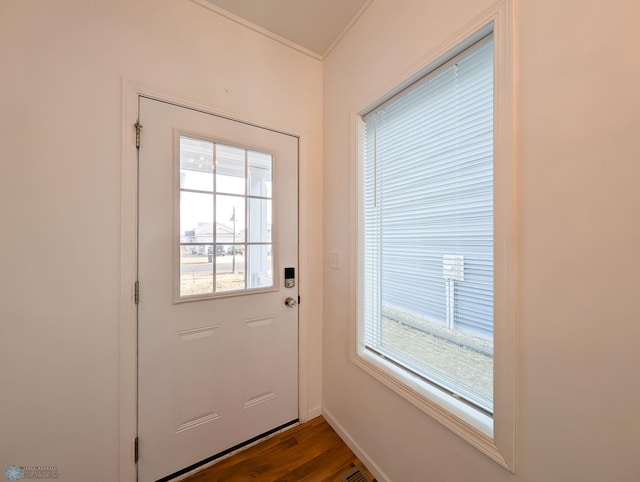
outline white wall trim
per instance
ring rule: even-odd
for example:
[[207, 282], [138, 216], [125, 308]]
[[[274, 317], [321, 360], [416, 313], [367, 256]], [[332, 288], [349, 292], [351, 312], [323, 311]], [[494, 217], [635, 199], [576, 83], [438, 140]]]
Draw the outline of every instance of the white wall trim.
[[136, 89], [123, 78], [121, 85], [122, 95], [121, 157], [121, 235], [120, 250], [121, 254], [120, 269], [120, 362], [119, 413], [119, 481], [124, 482], [132, 482], [136, 480], [136, 470], [134, 460], [134, 441], [137, 431], [137, 313], [134, 297], [134, 289], [137, 273], [137, 169], [134, 125], [137, 119], [138, 106]]
[[301, 423], [305, 422], [322, 415], [322, 406], [318, 406], [308, 410], [307, 415], [307, 419], [303, 421], [301, 419]]
[[325, 59], [341, 41], [351, 29], [373, 2], [373, 0], [367, 0], [365, 3], [330, 45], [322, 55], [322, 59]]
[[[138, 100], [141, 95], [177, 104], [185, 107], [212, 113], [293, 136], [298, 138], [299, 186], [299, 219], [313, 219], [312, 203], [304, 188], [315, 182], [306, 166], [308, 162], [307, 158], [306, 140], [310, 134], [305, 131], [298, 132], [292, 126], [277, 125], [248, 113], [238, 112], [228, 112], [216, 105], [161, 90], [156, 88], [122, 79], [121, 180], [121, 216], [120, 309], [119, 444], [119, 482], [134, 482], [136, 478], [136, 468], [134, 462], [134, 442], [137, 432], [137, 312], [134, 299], [134, 288], [137, 277], [137, 205], [138, 185], [137, 154], [134, 125], [138, 118]], [[308, 336], [311, 314], [321, 311], [321, 306], [314, 306], [311, 296], [304, 297], [304, 289], [312, 275], [309, 260], [313, 253], [309, 252], [310, 225], [300, 223], [299, 228], [299, 287], [303, 300], [299, 310], [299, 385], [298, 402], [299, 418], [302, 423], [320, 414], [320, 407], [309, 407], [309, 377], [311, 363], [309, 359], [310, 340]], [[141, 133], [144, 139], [144, 125]]]
[[194, 3], [247, 28], [266, 37], [284, 45], [308, 56], [317, 60], [322, 60], [323, 56], [283, 37], [259, 26], [222, 8], [215, 5], [205, 0], [190, 0]]
[[322, 410], [322, 414], [325, 419], [334, 430], [347, 445], [362, 462], [365, 466], [374, 476], [378, 482], [391, 482], [390, 478], [372, 459], [360, 446], [346, 430], [333, 416], [327, 409], [323, 408]]
[[364, 4], [339, 34], [329, 46], [321, 55], [302, 46], [281, 36], [232, 13], [205, 0], [190, 0], [194, 3], [262, 35], [317, 60], [323, 60], [332, 52], [335, 47], [349, 31], [373, 2], [373, 0], [367, 0]]
[[[514, 349], [516, 322], [516, 270], [517, 250], [515, 226], [516, 200], [515, 196], [516, 172], [514, 112], [515, 108], [514, 79], [515, 75], [514, 44], [515, 0], [500, 0], [447, 40], [422, 58], [420, 62], [385, 84], [378, 94], [363, 100], [351, 113], [351, 131], [350, 166], [352, 183], [350, 209], [353, 228], [350, 247], [351, 273], [350, 285], [352, 305], [350, 311], [351, 324], [350, 357], [352, 362], [406, 400], [439, 422], [506, 469], [515, 473], [515, 441], [516, 389]], [[382, 99], [396, 93], [442, 59], [464, 41], [493, 22], [495, 63], [494, 80], [495, 86], [494, 159], [495, 197], [496, 201], [494, 206], [496, 247], [494, 257], [495, 272], [494, 385], [494, 417], [492, 427], [487, 427], [487, 417], [476, 416], [459, 403], [442, 403], [442, 399], [427, 384], [414, 381], [399, 382], [393, 366], [367, 355], [361, 349], [363, 337], [358, 308], [362, 302], [358, 288], [362, 284], [360, 241], [362, 235], [360, 215], [361, 184], [360, 180], [362, 124], [361, 115]]]

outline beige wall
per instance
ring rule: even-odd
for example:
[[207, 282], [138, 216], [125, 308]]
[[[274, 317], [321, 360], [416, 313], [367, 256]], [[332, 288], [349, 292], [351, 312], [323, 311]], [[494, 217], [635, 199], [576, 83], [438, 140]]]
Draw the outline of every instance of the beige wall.
[[[377, 0], [324, 64], [324, 105], [322, 101], [322, 64], [234, 24], [186, 0], [114, 0], [97, 3], [80, 0], [3, 0], [0, 4], [0, 219], [3, 225], [0, 246], [0, 464], [60, 465], [64, 481], [113, 481], [118, 479], [118, 417], [121, 77], [220, 106], [221, 110], [303, 134], [303, 204], [312, 276], [304, 291], [315, 303], [322, 297], [319, 272], [322, 208], [317, 204], [324, 174], [324, 251], [349, 252], [349, 111], [416, 66], [432, 48], [470, 20], [488, 1]], [[639, 226], [640, 180], [640, 68], [635, 61], [640, 48], [638, 1], [519, 0], [518, 87], [520, 273], [516, 370], [518, 375], [517, 476], [513, 476], [381, 386], [348, 362], [349, 261], [343, 270], [324, 270], [324, 407], [364, 451], [394, 482], [436, 481], [636, 481], [640, 472], [640, 379], [635, 372], [640, 365]], [[311, 350], [309, 395], [312, 409], [320, 404], [320, 353]], [[310, 340], [320, 340], [320, 310], [310, 315]], [[323, 106], [325, 110], [324, 169], [321, 173]]]
[[640, 384], [640, 236], [640, 96], [639, 33], [640, 4], [637, 0], [589, 1], [518, 0], [517, 46], [518, 220], [520, 239], [516, 354], [517, 396], [516, 473], [515, 477], [364, 373], [348, 361], [349, 295], [349, 270], [328, 269], [326, 259], [329, 250], [349, 254], [352, 225], [348, 212], [350, 190], [349, 167], [350, 158], [349, 111], [361, 107], [405, 73], [411, 72], [427, 54], [490, 4], [490, 0], [474, 1], [377, 0], [324, 63], [324, 245], [325, 249], [324, 306], [323, 408], [393, 482], [427, 481], [632, 482], [640, 478]]
[[119, 366], [121, 82], [124, 78], [216, 106], [228, 113], [302, 135], [302, 237], [307, 240], [309, 282], [301, 288], [312, 342], [307, 363], [311, 368], [307, 390], [310, 410], [319, 413], [321, 394], [321, 309], [321, 247], [322, 63], [223, 18], [187, 0], [108, 0], [97, 2], [82, 0], [1, 0], [0, 5], [0, 214], [2, 234], [0, 245], [0, 465], [59, 465], [63, 481], [118, 481]]

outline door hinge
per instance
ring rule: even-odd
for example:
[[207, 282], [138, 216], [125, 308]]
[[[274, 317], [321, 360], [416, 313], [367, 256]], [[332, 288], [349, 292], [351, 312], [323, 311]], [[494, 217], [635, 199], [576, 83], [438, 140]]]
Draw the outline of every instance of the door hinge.
[[139, 440], [137, 436], [134, 441], [134, 463], [137, 463], [139, 459]]
[[141, 130], [143, 126], [141, 125], [139, 121], [138, 120], [134, 126], [136, 131], [136, 148], [140, 149], [140, 144]]
[[298, 305], [299, 305], [301, 301], [301, 298], [298, 294]]
[[137, 281], [135, 282], [134, 293], [134, 300], [136, 305], [140, 304], [139, 303], [140, 294], [139, 285], [139, 281]]

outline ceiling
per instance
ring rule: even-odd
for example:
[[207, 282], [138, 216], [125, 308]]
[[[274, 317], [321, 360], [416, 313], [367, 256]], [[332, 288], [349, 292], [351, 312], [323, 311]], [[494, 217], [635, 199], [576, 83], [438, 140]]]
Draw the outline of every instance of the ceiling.
[[372, 0], [205, 0], [210, 4], [214, 6], [216, 11], [223, 14], [227, 13], [244, 20], [299, 46], [321, 58], [327, 55], [336, 43]]

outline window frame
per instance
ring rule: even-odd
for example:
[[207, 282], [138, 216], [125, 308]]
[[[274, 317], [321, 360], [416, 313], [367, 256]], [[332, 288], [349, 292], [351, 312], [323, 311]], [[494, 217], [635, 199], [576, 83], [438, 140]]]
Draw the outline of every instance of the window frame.
[[[514, 0], [502, 0], [426, 56], [420, 68], [414, 70], [412, 75], [404, 75], [395, 85], [351, 113], [351, 167], [352, 181], [351, 218], [354, 222], [352, 249], [351, 284], [352, 293], [350, 358], [352, 362], [398, 395], [436, 420], [506, 469], [515, 473], [515, 372], [514, 368], [516, 260], [515, 231], [515, 191], [514, 86], [513, 34]], [[492, 32], [494, 40], [494, 413], [492, 417], [399, 367], [391, 361], [364, 348], [363, 295], [360, 288], [364, 286], [363, 178], [364, 116]]]
[[[278, 263], [277, 252], [278, 243], [273, 235], [270, 243], [256, 242], [249, 242], [247, 237], [244, 242], [237, 242], [234, 246], [243, 245], [245, 249], [245, 287], [240, 289], [216, 292], [181, 295], [181, 258], [180, 253], [182, 245], [207, 245], [218, 246], [229, 245], [229, 243], [217, 243], [214, 231], [212, 243], [181, 243], [180, 215], [180, 195], [183, 190], [180, 183], [180, 171], [181, 167], [180, 150], [180, 139], [183, 137], [212, 143], [213, 145], [220, 144], [250, 151], [254, 151], [271, 156], [272, 162], [272, 184], [275, 167], [276, 152], [247, 144], [243, 145], [227, 141], [223, 139], [181, 129], [174, 129], [173, 136], [173, 237], [172, 257], [173, 269], [173, 304], [179, 304], [251, 295], [278, 291], [280, 279], [278, 271], [275, 267]], [[251, 246], [268, 244], [275, 255], [272, 257], [273, 271], [273, 282], [271, 286], [251, 288], [247, 287], [248, 253]], [[278, 221], [278, 216], [273, 210], [277, 196], [273, 187], [271, 199], [248, 194], [246, 187], [243, 195], [238, 195], [216, 192], [214, 180], [214, 188], [210, 194], [214, 197], [218, 194], [244, 198], [245, 209], [249, 199], [269, 199], [272, 203], [272, 233], [276, 228]], [[215, 270], [215, 256], [214, 257], [213, 270]], [[245, 171], [247, 168], [247, 162], [245, 158]], [[188, 188], [185, 192], [194, 192]], [[214, 272], [214, 287], [215, 285], [215, 271]], [[216, 216], [214, 211], [214, 225]]]

